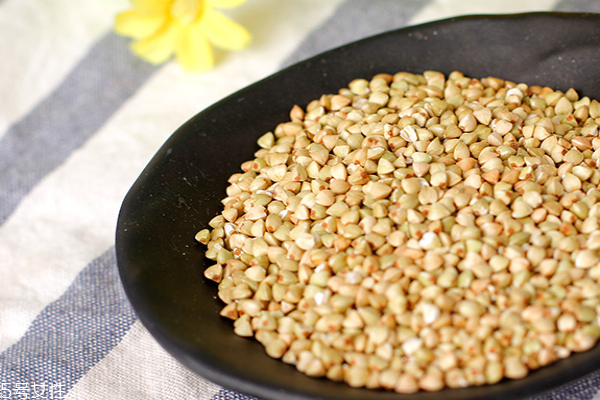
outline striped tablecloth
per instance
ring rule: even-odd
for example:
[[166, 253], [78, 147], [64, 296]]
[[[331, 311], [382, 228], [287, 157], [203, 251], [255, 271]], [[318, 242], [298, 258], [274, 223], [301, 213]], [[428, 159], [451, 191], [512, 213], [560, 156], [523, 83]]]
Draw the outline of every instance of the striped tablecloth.
[[[129, 51], [127, 39], [113, 33], [115, 14], [131, 7], [127, 0], [0, 0], [0, 172], [0, 399], [44, 398], [149, 400], [168, 399], [250, 399], [220, 387], [186, 370], [161, 349], [137, 320], [120, 286], [115, 259], [114, 238], [117, 216], [123, 197], [148, 161], [170, 134], [190, 117], [216, 101], [292, 63], [328, 49], [387, 30], [452, 16], [479, 13], [506, 13], [550, 10], [600, 12], [598, 0], [251, 0], [229, 13], [253, 34], [252, 44], [244, 51], [221, 56], [215, 69], [197, 75], [184, 72], [176, 62], [157, 67], [137, 59]], [[537, 399], [599, 399], [600, 374], [595, 374]]]

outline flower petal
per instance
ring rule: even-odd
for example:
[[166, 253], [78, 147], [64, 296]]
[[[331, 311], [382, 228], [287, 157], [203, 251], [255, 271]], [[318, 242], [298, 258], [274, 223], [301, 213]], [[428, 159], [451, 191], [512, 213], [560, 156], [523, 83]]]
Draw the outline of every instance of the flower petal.
[[152, 35], [157, 32], [166, 21], [166, 15], [162, 14], [156, 14], [150, 15], [141, 13], [136, 10], [130, 10], [117, 15], [115, 22], [115, 31], [119, 34], [130, 37], [136, 38], [136, 39]]
[[180, 30], [177, 25], [171, 23], [166, 25], [160, 30], [152, 36], [135, 41], [131, 46], [133, 52], [141, 58], [153, 64], [159, 64], [168, 60], [173, 54], [176, 44], [180, 38], [181, 34]]
[[170, 4], [170, 0], [130, 0], [134, 8], [143, 13], [155, 14], [166, 13]]
[[199, 24], [195, 24], [187, 28], [186, 32], [180, 38], [176, 48], [176, 55], [177, 59], [184, 69], [191, 71], [204, 71], [212, 68], [214, 61], [212, 49]]
[[228, 9], [237, 7], [246, 2], [248, 0], [206, 0], [210, 7], [221, 8], [223, 8]]
[[206, 10], [200, 23], [209, 41], [216, 46], [226, 50], [240, 50], [247, 46], [251, 38], [250, 33], [242, 26], [227, 17], [219, 11], [211, 10]]

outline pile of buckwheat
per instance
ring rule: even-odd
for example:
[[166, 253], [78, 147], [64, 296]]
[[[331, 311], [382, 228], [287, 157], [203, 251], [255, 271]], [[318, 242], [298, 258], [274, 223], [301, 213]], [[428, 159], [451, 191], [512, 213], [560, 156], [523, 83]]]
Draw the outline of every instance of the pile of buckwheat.
[[520, 379], [535, 369], [593, 347], [600, 337], [600, 171], [597, 165], [600, 154], [600, 103], [571, 90], [565, 92], [492, 78], [473, 79], [455, 71], [446, 78], [441, 72], [427, 71], [421, 75], [403, 72], [353, 80], [348, 87], [309, 103], [305, 110], [294, 105], [289, 120], [259, 138], [255, 159], [241, 164], [242, 172], [231, 175], [223, 209], [195, 238], [207, 246], [206, 256], [217, 263], [205, 269], [205, 276], [218, 283], [218, 297], [226, 304], [220, 315], [234, 320], [235, 334], [256, 338], [271, 356], [294, 366], [305, 375], [345, 382], [352, 387], [383, 388], [403, 393], [497, 383], [504, 378]]

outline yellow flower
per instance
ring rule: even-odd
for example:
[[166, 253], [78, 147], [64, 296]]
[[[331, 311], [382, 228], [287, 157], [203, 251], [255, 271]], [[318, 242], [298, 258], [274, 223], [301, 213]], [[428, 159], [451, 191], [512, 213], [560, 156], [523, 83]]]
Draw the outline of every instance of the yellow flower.
[[186, 70], [199, 71], [211, 68], [215, 64], [211, 44], [225, 50], [241, 50], [250, 42], [250, 34], [246, 29], [214, 8], [234, 8], [245, 2], [245, 0], [131, 0], [133, 8], [118, 15], [116, 19], [115, 32], [135, 39], [131, 46], [133, 53], [153, 64], [162, 64], [174, 55]]

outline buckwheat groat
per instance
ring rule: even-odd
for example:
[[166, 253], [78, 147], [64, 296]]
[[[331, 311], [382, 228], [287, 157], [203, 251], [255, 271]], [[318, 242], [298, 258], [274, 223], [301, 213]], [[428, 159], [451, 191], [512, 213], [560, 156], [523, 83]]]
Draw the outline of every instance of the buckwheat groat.
[[353, 387], [381, 388], [406, 393], [498, 383], [501, 379], [521, 379], [534, 369], [593, 347], [600, 336], [600, 193], [599, 148], [600, 103], [571, 90], [565, 92], [492, 78], [473, 79], [455, 71], [448, 76], [428, 70], [421, 75], [403, 72], [355, 80], [336, 94], [324, 95], [304, 108], [293, 106], [288, 120], [257, 140], [261, 149], [230, 178], [223, 210], [195, 238], [207, 246], [206, 256], [217, 263], [205, 269], [205, 277], [219, 283], [218, 294], [225, 305], [220, 315], [232, 319], [236, 335], [257, 338], [271, 357], [282, 359], [307, 375], [345, 382]]

